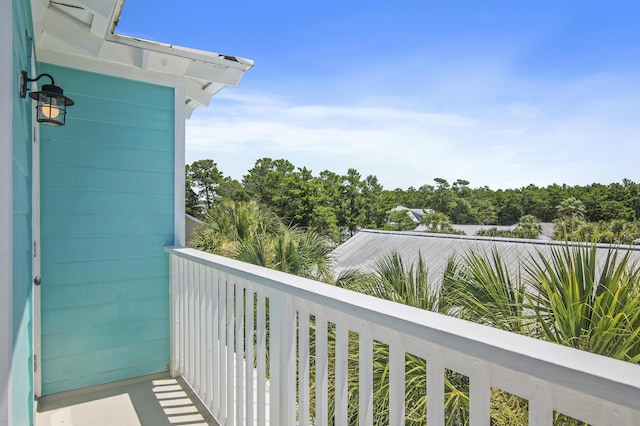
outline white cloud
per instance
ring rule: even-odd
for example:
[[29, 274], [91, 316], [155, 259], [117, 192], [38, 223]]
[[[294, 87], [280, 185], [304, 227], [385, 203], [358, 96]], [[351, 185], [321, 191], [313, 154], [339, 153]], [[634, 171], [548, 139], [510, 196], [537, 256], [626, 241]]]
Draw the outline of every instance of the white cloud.
[[397, 98], [387, 103], [380, 95], [376, 101], [354, 105], [296, 104], [270, 94], [225, 92], [214, 98], [211, 108], [196, 110], [187, 125], [187, 161], [211, 157], [226, 175], [239, 179], [262, 157], [283, 158], [300, 167], [307, 167], [317, 174], [325, 168], [340, 174], [353, 167], [363, 175], [375, 174], [387, 189], [431, 184], [436, 176], [452, 181], [460, 177], [471, 181], [472, 186], [487, 185], [494, 189], [524, 186], [528, 184], [547, 185], [552, 183], [587, 184], [595, 182], [608, 183], [627, 178], [638, 180], [638, 160], [640, 152], [640, 121], [630, 119], [636, 116], [640, 104], [637, 85], [623, 76], [605, 75], [590, 76], [565, 86], [518, 81], [501, 71], [502, 82], [501, 91], [511, 96], [496, 96], [496, 92], [485, 88], [475, 89], [473, 102], [464, 103], [455, 97], [462, 91], [452, 80], [448, 87], [440, 86], [437, 99], [446, 99], [448, 90], [452, 96], [445, 113], [434, 112], [429, 99], [419, 102], [415, 98], [407, 99], [407, 107], [398, 107]]

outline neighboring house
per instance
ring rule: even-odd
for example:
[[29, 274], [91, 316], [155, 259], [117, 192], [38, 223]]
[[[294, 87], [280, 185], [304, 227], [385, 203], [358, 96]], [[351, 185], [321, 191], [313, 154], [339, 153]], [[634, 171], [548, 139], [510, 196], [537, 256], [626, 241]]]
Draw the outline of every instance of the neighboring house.
[[398, 206], [386, 212], [388, 214], [395, 212], [402, 211], [406, 211], [410, 219], [415, 223], [419, 224], [423, 215], [426, 214], [432, 214], [436, 211], [429, 209], [419, 209], [409, 208], [402, 206]]
[[[5, 1], [0, 16], [0, 96], [3, 114], [0, 119], [0, 349], [0, 425], [32, 425], [35, 397], [167, 370], [170, 357], [169, 298], [169, 257], [163, 248], [168, 245], [185, 245], [184, 185], [185, 120], [198, 105], [208, 105], [211, 96], [227, 86], [236, 86], [253, 64], [251, 60], [152, 42], [113, 34], [124, 0]], [[34, 100], [18, 95], [22, 70], [31, 78], [47, 72], [76, 104], [68, 108], [65, 127], [42, 126], [35, 122]], [[27, 85], [31, 93], [49, 82], [48, 76]]]
[[204, 224], [204, 222], [188, 214], [185, 214], [185, 241], [187, 242], [189, 241], [191, 236], [196, 228]]
[[555, 228], [555, 224], [552, 222], [541, 222], [542, 231], [541, 236], [538, 237], [541, 239], [553, 239], [554, 235]]
[[[416, 262], [420, 254], [428, 268], [430, 277], [437, 284], [441, 283], [447, 263], [452, 256], [463, 255], [471, 250], [487, 253], [494, 249], [500, 253], [510, 271], [516, 271], [525, 261], [538, 252], [550, 255], [551, 247], [564, 247], [567, 242], [555, 241], [516, 239], [409, 232], [370, 230], [362, 230], [332, 252], [334, 274], [337, 274], [347, 269], [354, 268], [367, 272], [374, 272], [376, 263], [382, 258], [393, 252], [397, 252], [407, 267]], [[632, 260], [640, 262], [640, 247], [632, 246], [620, 246], [631, 251]], [[598, 245], [600, 253], [605, 257], [610, 245]]]

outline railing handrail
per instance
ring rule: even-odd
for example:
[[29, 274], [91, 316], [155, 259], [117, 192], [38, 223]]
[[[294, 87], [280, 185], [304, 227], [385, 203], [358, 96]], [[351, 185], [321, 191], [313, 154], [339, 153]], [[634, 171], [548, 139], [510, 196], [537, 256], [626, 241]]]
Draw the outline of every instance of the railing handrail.
[[323, 304], [342, 313], [431, 342], [488, 362], [497, 363], [506, 368], [604, 400], [640, 411], [640, 366], [630, 363], [521, 335], [437, 313], [411, 307], [289, 274], [188, 248], [178, 247], [165, 247], [166, 252], [264, 285], [273, 290], [286, 293], [319, 304]]

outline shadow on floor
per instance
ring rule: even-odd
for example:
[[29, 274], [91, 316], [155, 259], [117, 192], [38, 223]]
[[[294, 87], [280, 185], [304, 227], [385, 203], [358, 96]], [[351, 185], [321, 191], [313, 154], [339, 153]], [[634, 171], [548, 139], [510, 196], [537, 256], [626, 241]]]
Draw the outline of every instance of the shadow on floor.
[[218, 425], [188, 386], [181, 378], [171, 378], [166, 374], [149, 376], [42, 397], [38, 402], [38, 411], [35, 426], [187, 426]]

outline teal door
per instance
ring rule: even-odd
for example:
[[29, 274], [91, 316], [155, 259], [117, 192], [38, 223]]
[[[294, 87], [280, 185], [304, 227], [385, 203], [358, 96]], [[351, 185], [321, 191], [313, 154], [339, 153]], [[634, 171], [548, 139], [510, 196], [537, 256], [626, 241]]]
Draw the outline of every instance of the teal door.
[[50, 65], [42, 64], [38, 71], [50, 73], [76, 104], [68, 109], [66, 126], [57, 128], [41, 127], [41, 209], [41, 363], [43, 395], [165, 371], [169, 362], [169, 281], [168, 258], [162, 247], [174, 243], [174, 100], [171, 88]]

